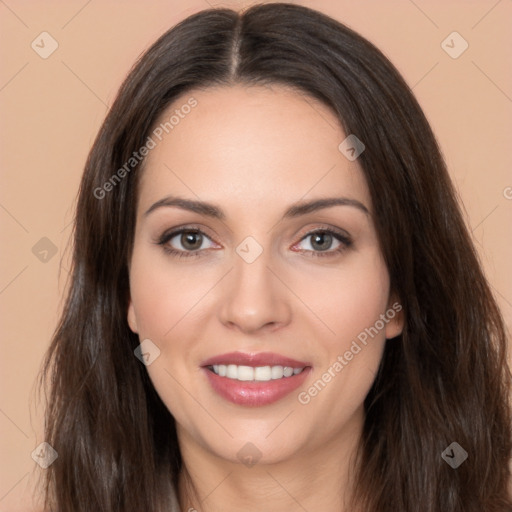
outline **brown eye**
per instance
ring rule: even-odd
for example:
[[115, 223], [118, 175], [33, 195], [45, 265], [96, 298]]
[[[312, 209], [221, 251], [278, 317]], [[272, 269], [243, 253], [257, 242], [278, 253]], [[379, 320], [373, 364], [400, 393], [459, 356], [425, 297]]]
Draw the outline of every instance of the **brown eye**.
[[162, 246], [165, 252], [174, 256], [181, 257], [190, 257], [202, 255], [204, 250], [212, 248], [216, 244], [204, 233], [200, 229], [183, 228], [165, 232], [156, 242], [157, 244]]
[[324, 251], [330, 249], [333, 241], [333, 237], [331, 234], [323, 232], [324, 233], [315, 233], [311, 235], [311, 246], [315, 249], [320, 251]]
[[180, 241], [184, 249], [189, 250], [198, 250], [201, 246], [203, 241], [203, 237], [201, 233], [197, 232], [183, 232], [180, 237]]
[[295, 245], [301, 252], [308, 253], [313, 256], [335, 256], [347, 249], [352, 245], [352, 241], [348, 234], [335, 231], [331, 229], [320, 229], [309, 233], [303, 237], [299, 243]]

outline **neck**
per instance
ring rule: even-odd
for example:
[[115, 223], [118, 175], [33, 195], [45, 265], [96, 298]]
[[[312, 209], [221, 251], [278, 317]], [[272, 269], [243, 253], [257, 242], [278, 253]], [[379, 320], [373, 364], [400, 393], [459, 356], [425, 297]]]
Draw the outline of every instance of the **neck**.
[[352, 418], [350, 425], [345, 425], [343, 431], [324, 443], [300, 450], [289, 459], [270, 464], [258, 463], [251, 467], [225, 459], [206, 450], [195, 442], [183, 432], [179, 433], [180, 446], [182, 453], [183, 469], [179, 482], [179, 501], [184, 512], [237, 512], [241, 510], [252, 512], [264, 510], [268, 512], [296, 512], [319, 510], [326, 512], [349, 512], [348, 504], [352, 494], [355, 472], [355, 459], [363, 423], [363, 414], [362, 410]]

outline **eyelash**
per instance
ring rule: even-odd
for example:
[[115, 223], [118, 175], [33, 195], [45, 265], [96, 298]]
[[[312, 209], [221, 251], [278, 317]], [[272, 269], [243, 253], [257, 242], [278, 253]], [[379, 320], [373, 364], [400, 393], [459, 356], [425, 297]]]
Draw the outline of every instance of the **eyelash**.
[[[203, 250], [187, 251], [178, 250], [168, 246], [167, 243], [173, 238], [184, 233], [199, 234], [211, 240], [209, 236], [200, 229], [191, 226], [181, 228], [168, 232], [164, 232], [155, 243], [161, 246], [166, 254], [179, 258], [193, 258], [200, 257]], [[318, 228], [307, 233], [297, 242], [300, 243], [308, 237], [317, 234], [327, 234], [332, 235], [334, 239], [338, 240], [341, 244], [337, 249], [322, 251], [301, 250], [298, 252], [307, 253], [313, 253], [310, 257], [333, 257], [340, 254], [353, 245], [353, 243], [350, 237], [346, 234], [330, 228]]]

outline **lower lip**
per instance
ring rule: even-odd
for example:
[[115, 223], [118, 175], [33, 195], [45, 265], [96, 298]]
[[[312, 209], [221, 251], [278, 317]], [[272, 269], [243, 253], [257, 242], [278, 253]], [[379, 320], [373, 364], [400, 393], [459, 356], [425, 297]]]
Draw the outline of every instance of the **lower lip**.
[[300, 374], [268, 381], [241, 381], [225, 377], [221, 377], [207, 368], [203, 368], [212, 387], [221, 397], [235, 404], [239, 405], [256, 407], [270, 404], [275, 402], [290, 394], [299, 387], [303, 383], [312, 367], [306, 367]]

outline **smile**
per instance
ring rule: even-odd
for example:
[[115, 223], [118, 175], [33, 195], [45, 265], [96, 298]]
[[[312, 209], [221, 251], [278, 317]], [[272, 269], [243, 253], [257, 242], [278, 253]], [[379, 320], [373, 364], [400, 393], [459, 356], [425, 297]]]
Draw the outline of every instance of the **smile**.
[[297, 361], [293, 359], [271, 353], [246, 354], [246, 353], [235, 352], [208, 359], [201, 366], [213, 391], [222, 398], [237, 405], [253, 407], [265, 406], [281, 400], [302, 385], [312, 369], [309, 363]]

